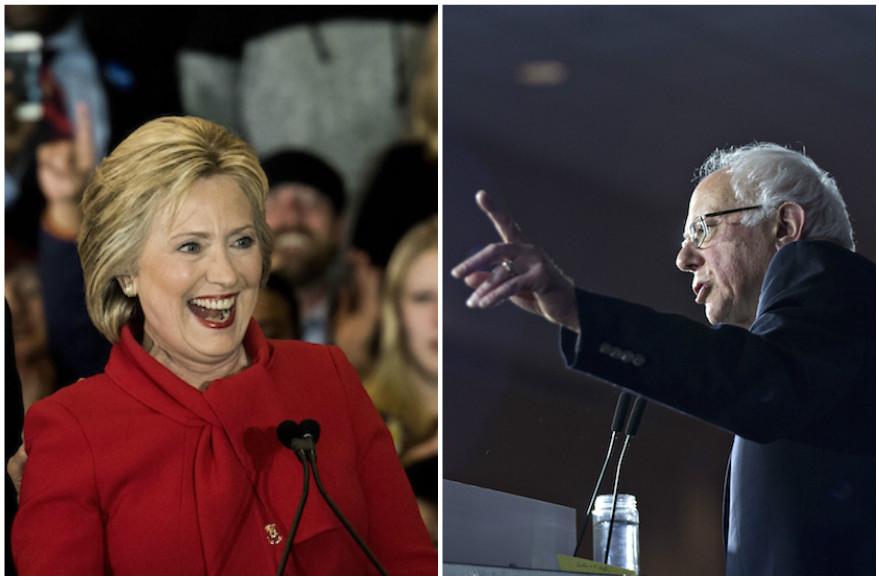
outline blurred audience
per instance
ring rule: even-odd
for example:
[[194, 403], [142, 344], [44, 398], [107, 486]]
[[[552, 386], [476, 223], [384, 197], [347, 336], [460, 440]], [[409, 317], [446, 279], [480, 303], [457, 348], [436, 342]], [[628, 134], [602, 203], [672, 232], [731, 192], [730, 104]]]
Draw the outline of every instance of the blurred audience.
[[83, 103], [91, 116], [91, 138], [94, 146], [89, 164], [93, 166], [109, 149], [110, 121], [106, 96], [95, 57], [86, 39], [80, 9], [74, 6], [26, 5], [5, 5], [5, 35], [17, 32], [33, 32], [43, 37], [39, 75], [43, 102], [43, 116], [38, 120], [19, 120], [14, 113], [17, 102], [11, 90], [11, 83], [15, 83], [14, 72], [5, 67], [6, 84], [5, 99], [5, 182], [7, 255], [11, 251], [29, 252], [37, 247], [37, 222], [43, 203], [36, 180], [36, 153], [38, 145], [72, 140], [77, 104]]
[[376, 407], [383, 416], [393, 436], [401, 460], [409, 475], [426, 523], [433, 521], [432, 536], [436, 538], [438, 423], [438, 221], [435, 216], [411, 229], [401, 240], [390, 259], [384, 281], [381, 299], [381, 314], [380, 347], [374, 370], [364, 383]]
[[270, 187], [266, 207], [266, 220], [276, 237], [272, 257], [272, 272], [282, 277], [293, 287], [299, 306], [303, 340], [319, 343], [330, 343], [332, 339], [330, 311], [337, 284], [336, 266], [345, 240], [345, 190], [340, 176], [330, 165], [317, 156], [305, 151], [285, 150], [272, 155], [262, 162]]
[[[21, 123], [8, 113], [16, 105], [9, 92], [12, 76], [7, 69], [6, 122], [6, 263], [24, 257], [38, 261], [45, 310], [50, 353], [61, 385], [102, 371], [111, 346], [94, 328], [86, 313], [81, 270], [75, 240], [79, 227], [79, 197], [95, 165], [111, 147], [135, 127], [153, 116], [178, 112], [180, 106], [173, 58], [181, 41], [180, 29], [189, 27], [191, 10], [184, 7], [164, 7], [160, 12], [153, 7], [49, 6], [5, 5], [6, 34], [19, 31], [36, 32], [44, 38], [40, 73], [44, 114], [39, 122]], [[162, 34], [158, 37], [155, 31], [160, 23]]]
[[420, 63], [410, 96], [410, 126], [402, 140], [383, 153], [371, 173], [368, 185], [361, 197], [347, 256], [348, 274], [347, 283], [341, 287], [335, 335], [346, 352], [356, 352], [357, 366], [365, 375], [370, 371], [377, 347], [378, 290], [391, 254], [403, 235], [415, 224], [438, 212], [438, 109], [437, 20], [435, 16], [429, 25], [420, 54]]
[[41, 286], [36, 265], [31, 262], [23, 262], [5, 272], [5, 296], [11, 315], [11, 332], [15, 350], [14, 366], [17, 370], [20, 379], [22, 404], [25, 412], [32, 403], [47, 396], [56, 390], [58, 382], [53, 362], [50, 357]]
[[91, 139], [91, 116], [87, 107], [80, 103], [76, 108], [74, 133], [71, 139], [58, 140], [40, 145], [37, 150], [38, 182], [45, 204], [39, 227], [39, 275], [43, 290], [43, 297], [50, 351], [58, 373], [59, 384], [66, 385], [102, 371], [109, 355], [111, 345], [96, 329], [89, 318], [85, 306], [85, 292], [81, 267], [75, 241], [81, 225], [80, 197], [94, 168], [94, 144]]
[[80, 7], [87, 40], [97, 59], [111, 114], [111, 143], [114, 147], [145, 121], [160, 116], [182, 113], [177, 66], [177, 55], [194, 22], [195, 6], [183, 4], [173, 5], [143, 5], [93, 4]]
[[266, 287], [261, 290], [253, 315], [267, 339], [301, 339], [301, 328], [298, 305], [293, 288], [282, 278], [276, 274], [270, 274], [267, 280]]
[[399, 137], [408, 123], [409, 96], [427, 23], [438, 12], [435, 5], [326, 6], [204, 6], [195, 18], [195, 27], [179, 57], [182, 101], [186, 112], [211, 118], [237, 131], [263, 155], [286, 147], [313, 151], [337, 168], [351, 196], [351, 207], [355, 206], [371, 158]]
[[[16, 359], [12, 329], [12, 316], [8, 301], [5, 301], [5, 379], [4, 384], [5, 414], [4, 418], [5, 434], [5, 456], [9, 461], [13, 457], [22, 444], [22, 432], [24, 412], [23, 407], [21, 383], [17, 372]], [[5, 562], [4, 571], [6, 576], [18, 575], [12, 558], [10, 538], [12, 523], [17, 512], [21, 470], [17, 470], [15, 476], [17, 480], [13, 481], [12, 476], [6, 476], [5, 481]]]
[[386, 266], [391, 253], [403, 234], [415, 224], [438, 212], [438, 106], [437, 21], [434, 17], [426, 35], [419, 68], [412, 90], [410, 104], [411, 128], [405, 138], [385, 152], [377, 163], [363, 196], [352, 234], [351, 246], [367, 253], [372, 264], [382, 269]]

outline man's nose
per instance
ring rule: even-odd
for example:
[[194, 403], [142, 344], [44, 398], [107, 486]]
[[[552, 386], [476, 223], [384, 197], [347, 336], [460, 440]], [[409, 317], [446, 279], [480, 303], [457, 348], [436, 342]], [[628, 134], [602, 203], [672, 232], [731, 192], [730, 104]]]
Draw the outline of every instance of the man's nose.
[[688, 272], [694, 272], [705, 262], [701, 254], [689, 240], [685, 240], [682, 245], [681, 249], [677, 255], [676, 260], [676, 265], [681, 271]]
[[291, 199], [285, 202], [283, 209], [285, 222], [289, 225], [300, 225], [304, 222], [306, 213], [304, 206], [299, 200]]
[[266, 218], [269, 225], [275, 230], [282, 228], [300, 227], [305, 223], [306, 215], [306, 210], [302, 203], [290, 197], [286, 197], [278, 200], [267, 208]]

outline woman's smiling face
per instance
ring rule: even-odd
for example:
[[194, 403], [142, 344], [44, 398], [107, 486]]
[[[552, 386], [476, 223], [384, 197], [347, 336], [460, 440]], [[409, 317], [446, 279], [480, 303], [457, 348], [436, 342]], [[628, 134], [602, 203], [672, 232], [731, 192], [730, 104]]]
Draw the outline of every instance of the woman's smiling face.
[[405, 278], [402, 289], [401, 304], [402, 317], [406, 335], [408, 350], [413, 360], [423, 373], [435, 376], [438, 372], [438, 252], [435, 247], [421, 253], [412, 264]]
[[153, 223], [139, 260], [138, 271], [131, 279], [144, 314], [144, 348], [156, 359], [189, 383], [199, 387], [209, 380], [235, 372], [247, 363], [243, 339], [257, 300], [262, 272], [262, 260], [249, 202], [233, 178], [226, 176], [214, 176], [197, 180], [174, 217], [161, 211]]

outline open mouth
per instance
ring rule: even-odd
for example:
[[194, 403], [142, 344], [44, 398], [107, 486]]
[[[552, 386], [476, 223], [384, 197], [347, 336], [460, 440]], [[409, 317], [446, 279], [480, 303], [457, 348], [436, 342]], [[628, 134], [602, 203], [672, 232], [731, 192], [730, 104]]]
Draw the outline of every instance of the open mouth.
[[699, 283], [694, 287], [694, 291], [696, 295], [695, 301], [698, 305], [704, 303], [706, 297], [708, 286], [706, 283]]
[[214, 329], [225, 328], [229, 326], [234, 322], [235, 314], [236, 295], [216, 297], [201, 297], [193, 299], [188, 302], [188, 306], [191, 312], [195, 315], [197, 320], [206, 327]]
[[297, 231], [286, 231], [276, 236], [275, 241], [275, 249], [294, 250], [303, 250], [309, 247], [312, 242], [311, 236], [306, 233]]

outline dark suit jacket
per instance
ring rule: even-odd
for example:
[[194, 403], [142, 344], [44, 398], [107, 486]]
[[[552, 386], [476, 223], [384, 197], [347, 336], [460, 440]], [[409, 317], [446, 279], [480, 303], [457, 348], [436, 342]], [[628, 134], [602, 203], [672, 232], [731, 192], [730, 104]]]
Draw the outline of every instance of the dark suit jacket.
[[875, 316], [875, 264], [840, 246], [822, 241], [801, 241], [785, 245], [775, 256], [765, 276], [756, 319], [749, 331], [728, 325], [705, 326], [681, 316], [658, 313], [648, 308], [578, 290], [581, 334], [562, 330], [562, 349], [568, 365], [736, 434], [731, 457], [727, 566], [728, 575], [875, 574], [875, 371], [876, 367]]
[[[279, 442], [276, 430], [282, 420], [313, 418], [322, 425], [317, 454], [321, 479], [327, 492], [391, 574], [437, 574], [437, 557], [385, 425], [364, 391], [353, 368], [338, 348], [293, 341], [267, 341], [253, 320], [244, 340], [252, 365], [231, 376], [213, 381], [204, 393], [183, 382], [143, 350], [127, 327], [114, 347], [105, 373], [85, 379], [31, 406], [25, 421], [25, 436], [29, 458], [25, 468], [20, 507], [12, 533], [13, 554], [20, 573], [44, 575], [88, 574], [149, 575], [259, 575], [275, 573], [303, 487], [303, 468], [296, 456]], [[377, 573], [312, 484], [286, 570], [287, 574], [360, 575]], [[274, 543], [264, 527], [272, 523], [284, 539]]]

